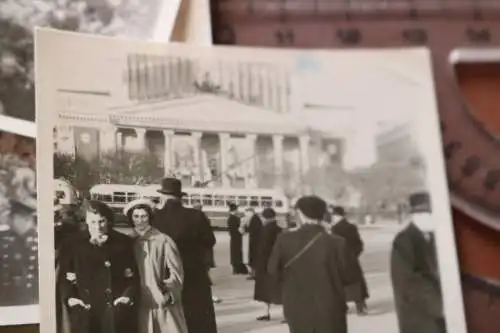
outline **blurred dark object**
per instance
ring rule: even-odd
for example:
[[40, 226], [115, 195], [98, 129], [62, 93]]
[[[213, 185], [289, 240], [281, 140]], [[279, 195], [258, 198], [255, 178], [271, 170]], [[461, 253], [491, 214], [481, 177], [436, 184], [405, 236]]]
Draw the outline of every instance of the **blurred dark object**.
[[500, 252], [500, 233], [484, 226], [466, 215], [454, 209], [453, 214], [454, 221], [461, 268], [464, 273], [463, 286], [464, 301], [469, 333], [497, 333], [500, 326], [500, 284], [486, 281], [500, 281], [500, 266], [498, 263], [498, 256]]

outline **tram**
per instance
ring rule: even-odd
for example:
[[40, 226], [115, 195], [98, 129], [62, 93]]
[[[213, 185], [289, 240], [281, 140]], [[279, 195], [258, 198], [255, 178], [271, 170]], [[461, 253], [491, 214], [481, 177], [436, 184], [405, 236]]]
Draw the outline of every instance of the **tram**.
[[[225, 228], [229, 209], [229, 204], [234, 203], [238, 205], [240, 212], [243, 213], [246, 208], [251, 207], [259, 214], [266, 207], [273, 208], [276, 212], [279, 220], [284, 220], [289, 210], [289, 206], [288, 199], [282, 191], [269, 189], [249, 189], [227, 188], [184, 188], [183, 191], [187, 194], [181, 199], [185, 207], [195, 207], [201, 205], [203, 210], [209, 218], [213, 228]], [[143, 186], [139, 185], [103, 184], [93, 186], [90, 190], [91, 199], [101, 201], [109, 205], [116, 214], [117, 222], [124, 222], [125, 218], [122, 212], [126, 204], [139, 198], [148, 198], [156, 204], [157, 208], [161, 208], [165, 202], [165, 197], [157, 191], [162, 187], [156, 184]]]
[[[212, 227], [217, 228], [225, 228], [229, 210], [229, 204], [234, 203], [238, 206], [239, 212], [243, 213], [246, 208], [250, 207], [254, 209], [257, 213], [261, 213], [264, 208], [273, 208], [276, 212], [279, 220], [284, 220], [289, 210], [288, 199], [282, 191], [270, 189], [252, 189], [230, 188], [186, 188], [182, 190], [187, 194], [182, 199], [184, 207], [192, 207], [201, 206], [203, 211], [211, 221]], [[159, 193], [160, 185], [150, 185], [144, 187], [140, 193], [140, 198], [148, 198], [157, 204], [157, 207], [162, 207], [166, 198]]]

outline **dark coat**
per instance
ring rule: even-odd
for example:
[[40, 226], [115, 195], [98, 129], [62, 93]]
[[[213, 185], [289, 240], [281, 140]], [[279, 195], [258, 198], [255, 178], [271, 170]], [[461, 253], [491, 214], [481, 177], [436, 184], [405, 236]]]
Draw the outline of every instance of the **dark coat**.
[[164, 207], [156, 213], [153, 222], [153, 226], [173, 239], [179, 250], [184, 269], [184, 283], [182, 295], [185, 316], [189, 333], [217, 333], [214, 308], [212, 300], [211, 283], [208, 273], [206, 261], [206, 255], [214, 247], [216, 240], [209, 222], [201, 211], [184, 207], [180, 201], [171, 199], [167, 201]]
[[282, 231], [280, 227], [278, 226], [276, 221], [264, 225], [262, 231], [259, 255], [257, 259], [256, 268], [254, 294], [254, 300], [270, 304], [281, 304], [281, 287], [278, 280], [276, 280], [267, 272], [267, 267], [273, 248], [278, 236]]
[[243, 262], [243, 237], [239, 230], [241, 222], [241, 219], [237, 216], [233, 214], [230, 214], [227, 221], [227, 226], [230, 237], [230, 262], [233, 267], [233, 274], [247, 274], [248, 272], [247, 268]]
[[400, 333], [445, 333], [445, 328], [442, 299], [435, 247], [432, 241], [427, 241], [423, 234], [414, 224], [410, 224], [396, 236], [393, 242], [391, 254], [391, 275]]
[[334, 225], [331, 230], [333, 234], [340, 236], [346, 241], [346, 250], [350, 252], [351, 258], [353, 259], [352, 266], [357, 282], [346, 287], [346, 300], [349, 301], [359, 302], [363, 301], [369, 297], [368, 288], [360, 262], [359, 258], [364, 249], [364, 244], [362, 240], [357, 226], [349, 222], [345, 218]]
[[[101, 246], [92, 245], [89, 241], [90, 235], [86, 232], [81, 232], [67, 239], [61, 246], [59, 253], [59, 276], [58, 280], [62, 298], [67, 305], [69, 298], [76, 298], [91, 306], [89, 310], [76, 306], [68, 309], [71, 331], [73, 333], [119, 333], [126, 332], [135, 333], [137, 328], [136, 297], [139, 286], [139, 278], [133, 250], [133, 240], [129, 237], [116, 231], [112, 230], [108, 233], [108, 240]], [[113, 301], [123, 296], [132, 299], [132, 305], [113, 305]]]
[[255, 272], [256, 268], [256, 262], [259, 255], [260, 247], [261, 236], [263, 227], [262, 222], [260, 218], [256, 213], [250, 219], [249, 224], [248, 222], [247, 230], [249, 234], [248, 253], [248, 264]]
[[13, 306], [38, 304], [38, 239], [36, 229], [32, 229], [22, 236], [20, 236], [11, 230], [5, 231], [0, 233], [0, 244], [1, 248], [0, 257], [0, 265], [2, 274], [0, 274], [0, 306]]
[[[326, 233], [323, 227], [319, 225], [304, 225], [298, 229], [281, 233], [278, 237], [268, 263], [268, 271], [273, 277], [283, 281], [283, 298], [284, 314], [290, 329], [290, 333], [347, 333], [347, 328], [346, 314], [347, 310], [344, 287], [352, 282], [353, 278], [345, 268], [345, 255], [342, 242]], [[284, 267], [293, 258], [319, 233], [317, 241], [304, 253], [287, 268]]]

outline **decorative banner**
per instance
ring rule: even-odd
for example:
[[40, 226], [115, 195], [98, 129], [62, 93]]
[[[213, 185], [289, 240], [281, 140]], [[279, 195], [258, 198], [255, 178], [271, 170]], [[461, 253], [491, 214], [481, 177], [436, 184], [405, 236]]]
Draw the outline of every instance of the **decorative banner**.
[[99, 155], [99, 130], [94, 128], [75, 127], [74, 130], [76, 156], [81, 158], [89, 162], [95, 160]]
[[182, 177], [186, 177], [199, 176], [199, 167], [198, 163], [199, 159], [195, 155], [196, 151], [195, 147], [196, 139], [190, 136], [182, 136], [174, 136], [172, 140], [173, 158], [173, 169], [175, 174]]
[[227, 157], [227, 173], [233, 180], [240, 179], [244, 179], [252, 175], [253, 171], [250, 164], [255, 163], [255, 152], [250, 145], [250, 141], [246, 138], [242, 138], [230, 138], [228, 144]]

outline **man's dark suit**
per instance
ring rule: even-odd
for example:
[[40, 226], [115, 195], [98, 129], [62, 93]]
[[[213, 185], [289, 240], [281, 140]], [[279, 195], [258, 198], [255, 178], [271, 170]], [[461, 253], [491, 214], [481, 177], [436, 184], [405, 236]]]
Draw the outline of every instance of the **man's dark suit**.
[[400, 333], [442, 333], [446, 332], [444, 317], [439, 275], [435, 247], [432, 234], [426, 240], [426, 235], [412, 223], [396, 236], [393, 243], [391, 255], [391, 275]]
[[189, 333], [213, 333], [217, 332], [211, 289], [211, 284], [208, 273], [206, 259], [207, 253], [212, 250], [216, 242], [215, 237], [208, 220], [201, 211], [184, 207], [180, 201], [175, 199], [169, 199], [163, 208], [156, 213], [153, 224], [157, 229], [171, 237], [175, 242], [179, 250], [184, 268], [183, 306]]

